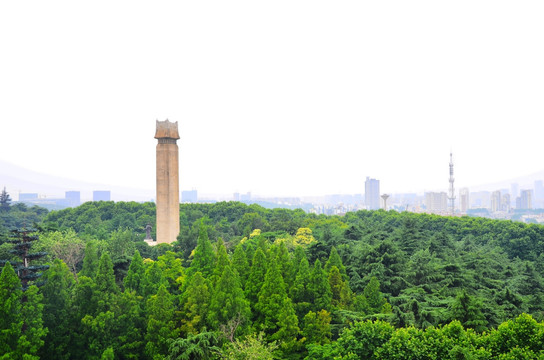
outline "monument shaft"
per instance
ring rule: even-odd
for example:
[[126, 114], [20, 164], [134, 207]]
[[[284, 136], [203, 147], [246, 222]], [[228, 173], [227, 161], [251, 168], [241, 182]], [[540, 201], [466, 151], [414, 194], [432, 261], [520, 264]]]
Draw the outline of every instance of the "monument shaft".
[[179, 139], [178, 128], [177, 122], [171, 123], [167, 120], [162, 122], [157, 121], [156, 132], [155, 137], [158, 141], [156, 152], [156, 239], [157, 243], [171, 243], [176, 240], [179, 233], [179, 167], [177, 139]]

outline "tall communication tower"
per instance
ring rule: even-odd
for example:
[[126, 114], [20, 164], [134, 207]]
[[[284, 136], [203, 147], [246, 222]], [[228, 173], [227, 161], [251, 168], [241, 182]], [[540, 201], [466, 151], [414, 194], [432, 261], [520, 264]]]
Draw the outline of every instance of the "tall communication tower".
[[454, 181], [454, 174], [453, 165], [452, 154], [450, 151], [450, 158], [449, 169], [450, 175], [449, 180], [450, 186], [449, 191], [449, 195], [448, 199], [450, 202], [450, 207], [451, 215], [454, 215], [455, 209], [455, 202]]

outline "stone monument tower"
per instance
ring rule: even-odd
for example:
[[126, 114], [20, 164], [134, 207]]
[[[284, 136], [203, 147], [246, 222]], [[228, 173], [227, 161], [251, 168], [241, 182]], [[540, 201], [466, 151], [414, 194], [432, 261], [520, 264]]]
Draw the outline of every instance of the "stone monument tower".
[[179, 139], [178, 128], [178, 122], [160, 121], [157, 120], [155, 138], [159, 140], [156, 149], [156, 239], [157, 243], [171, 243], [176, 240], [180, 230], [179, 224], [180, 220], [179, 209], [180, 204], [179, 199], [179, 167], [177, 139]]

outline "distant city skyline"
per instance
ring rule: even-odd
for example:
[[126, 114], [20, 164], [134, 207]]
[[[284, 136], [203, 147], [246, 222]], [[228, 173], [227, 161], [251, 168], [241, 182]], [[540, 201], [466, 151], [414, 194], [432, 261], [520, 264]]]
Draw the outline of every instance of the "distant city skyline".
[[148, 135], [154, 131], [155, 120], [179, 121], [180, 181], [181, 190], [198, 189], [199, 194], [251, 193], [255, 196], [301, 196], [362, 193], [367, 175], [380, 180], [381, 193], [447, 192], [449, 152], [454, 151], [456, 188], [470, 188], [544, 171], [541, 159], [544, 112], [544, 48], [538, 45], [544, 32], [544, 2], [458, 1], [452, 4], [432, 1], [352, 2], [278, 1], [266, 3], [248, 1], [174, 2], [150, 6], [132, 1], [95, 1], [86, 5], [69, 2], [5, 2], [0, 13], [0, 32], [12, 35], [0, 39], [4, 55], [0, 59], [0, 117], [3, 121], [0, 159], [42, 173], [120, 188], [155, 189], [155, 140]]
[[[26, 169], [0, 160], [0, 186], [5, 186], [16, 200], [19, 193], [32, 197], [64, 198], [64, 193], [81, 192], [81, 201], [114, 200], [154, 201], [155, 188], [140, 189], [109, 184], [95, 184], [88, 182], [83, 182], [69, 178], [62, 178]], [[460, 207], [460, 197], [462, 192], [468, 189], [471, 193], [484, 192], [491, 192], [501, 190], [504, 195], [505, 191], [512, 196], [512, 204], [524, 189], [534, 191], [533, 200], [537, 199], [539, 205], [544, 205], [544, 171], [525, 177], [520, 177], [474, 187], [461, 187], [456, 190], [456, 207]], [[194, 187], [190, 190], [186, 190], [181, 187], [180, 194], [180, 202], [184, 197], [193, 202], [195, 198], [246, 201], [252, 198], [252, 192], [216, 193], [204, 193]], [[374, 186], [374, 197], [386, 192], [379, 189], [380, 179], [374, 179], [367, 177], [361, 183], [360, 191], [349, 193], [322, 193], [307, 195], [299, 195], [295, 197], [307, 198], [340, 195], [361, 195], [361, 203], [365, 203], [366, 184], [370, 179], [378, 186]], [[422, 196], [426, 193], [435, 192], [426, 190], [410, 192], [397, 191], [393, 190], [389, 194], [416, 194]], [[253, 194], [253, 197], [293, 197], [279, 194]], [[449, 182], [437, 191], [448, 191]], [[112, 196], [112, 190], [96, 190], [97, 188], [106, 189], [115, 189]], [[371, 206], [373, 208], [381, 208], [381, 202], [379, 207]]]
[[[0, 182], [4, 184], [14, 200], [47, 204], [52, 201], [64, 206], [75, 206], [86, 201], [154, 201], [153, 189], [146, 190], [113, 186], [114, 192], [110, 190], [93, 190], [97, 188], [111, 188], [107, 186], [81, 182], [59, 178], [33, 172], [11, 165], [9, 170], [19, 176], [21, 183], [13, 177], [7, 177], [0, 171]], [[492, 212], [509, 211], [510, 207], [519, 209], [544, 208], [543, 180], [526, 178], [522, 184], [510, 181], [497, 185], [490, 184], [486, 187], [472, 188], [463, 187], [457, 190], [455, 206], [456, 210], [463, 213], [472, 208], [487, 208]], [[385, 194], [378, 189], [380, 180], [367, 177], [364, 191], [350, 194], [327, 194], [323, 195], [286, 197], [281, 195], [271, 196], [250, 193], [214, 194], [199, 193], [197, 189], [180, 191], [180, 202], [215, 201], [268, 201], [294, 205], [302, 203], [329, 204], [343, 203], [357, 205], [357, 208], [374, 209], [382, 208], [381, 200], [377, 196]], [[445, 200], [447, 197], [446, 192], [425, 191], [416, 193], [391, 192], [391, 198], [388, 202], [388, 209], [407, 210], [406, 205], [414, 206], [416, 204], [426, 207], [428, 211], [446, 214]], [[37, 179], [39, 183], [25, 182], [30, 178]], [[542, 172], [539, 177], [544, 179], [544, 172]], [[65, 190], [64, 185], [73, 190]], [[4, 168], [6, 164], [0, 161]], [[367, 187], [369, 192], [367, 197]]]

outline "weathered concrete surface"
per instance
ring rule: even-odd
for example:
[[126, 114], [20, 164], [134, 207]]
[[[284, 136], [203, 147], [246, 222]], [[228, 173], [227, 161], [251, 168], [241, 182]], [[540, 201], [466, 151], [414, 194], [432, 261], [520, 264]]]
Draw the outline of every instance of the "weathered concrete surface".
[[179, 151], [176, 142], [179, 138], [177, 122], [171, 123], [167, 120], [162, 122], [157, 121], [157, 127], [155, 136], [158, 140], [156, 151], [156, 225], [156, 229], [157, 243], [171, 243], [176, 240], [180, 230], [179, 221], [179, 161], [178, 157]]

